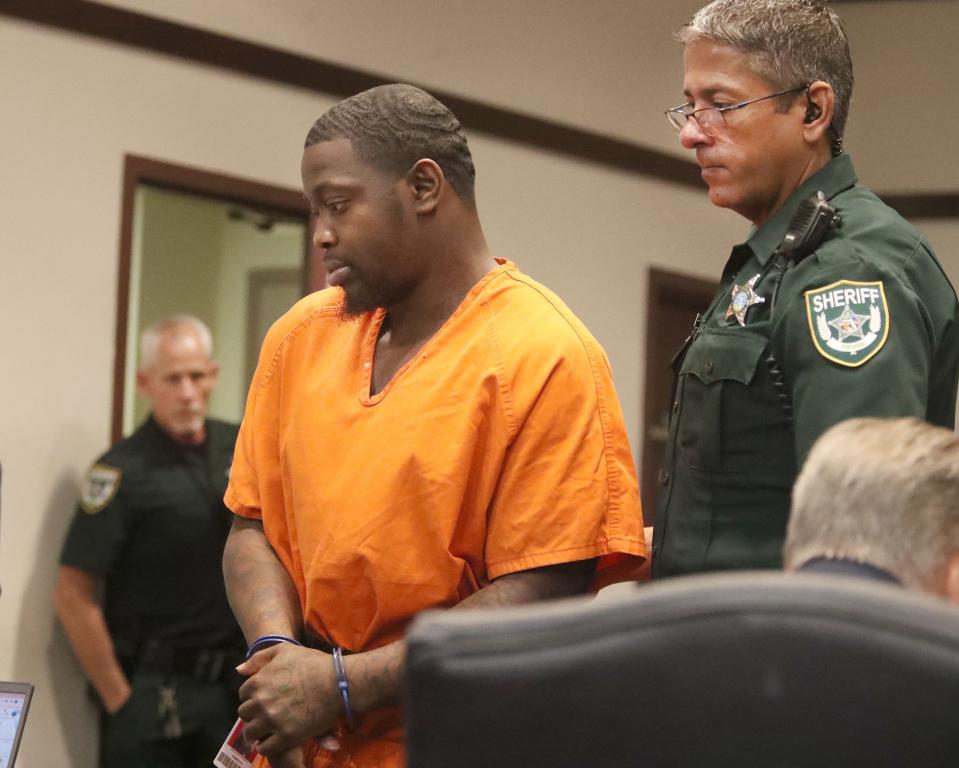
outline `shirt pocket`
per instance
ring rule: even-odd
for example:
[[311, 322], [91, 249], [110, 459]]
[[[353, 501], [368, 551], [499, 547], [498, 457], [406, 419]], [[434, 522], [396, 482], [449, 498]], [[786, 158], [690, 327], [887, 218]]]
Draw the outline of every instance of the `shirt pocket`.
[[767, 343], [765, 338], [749, 332], [726, 331], [721, 333], [706, 332], [691, 346], [682, 363], [679, 373], [682, 402], [682, 410], [677, 430], [677, 441], [687, 464], [694, 469], [710, 472], [724, 471], [723, 434], [731, 419], [751, 418], [750, 413], [723, 413], [730, 408], [730, 402], [741, 398], [730, 398], [728, 390], [733, 389], [741, 393], [753, 383]]

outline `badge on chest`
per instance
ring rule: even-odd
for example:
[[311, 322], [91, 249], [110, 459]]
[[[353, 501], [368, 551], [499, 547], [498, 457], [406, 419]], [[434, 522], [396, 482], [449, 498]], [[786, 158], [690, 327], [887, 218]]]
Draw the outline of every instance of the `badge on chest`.
[[735, 317], [740, 326], [746, 326], [746, 314], [751, 306], [765, 303], [765, 298], [757, 294], [754, 289], [761, 274], [757, 274], [744, 284], [733, 284], [730, 304], [725, 313], [725, 318]]

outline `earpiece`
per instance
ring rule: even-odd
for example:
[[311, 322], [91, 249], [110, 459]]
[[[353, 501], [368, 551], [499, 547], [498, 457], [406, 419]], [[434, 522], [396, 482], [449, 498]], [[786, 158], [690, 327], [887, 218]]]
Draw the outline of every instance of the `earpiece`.
[[804, 118], [804, 123], [811, 123], [817, 119], [822, 115], [822, 109], [816, 104], [811, 102], [807, 108]]

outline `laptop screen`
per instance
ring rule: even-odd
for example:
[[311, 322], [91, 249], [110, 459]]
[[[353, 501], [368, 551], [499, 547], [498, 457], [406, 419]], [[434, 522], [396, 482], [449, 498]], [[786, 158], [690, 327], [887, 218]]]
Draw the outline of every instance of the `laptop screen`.
[[32, 693], [33, 686], [29, 684], [0, 682], [0, 768], [13, 768]]

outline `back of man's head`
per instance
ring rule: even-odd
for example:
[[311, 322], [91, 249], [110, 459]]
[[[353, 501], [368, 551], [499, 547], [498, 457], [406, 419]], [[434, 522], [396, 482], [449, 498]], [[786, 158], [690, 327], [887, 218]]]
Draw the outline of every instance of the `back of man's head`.
[[[770, 84], [775, 91], [790, 89], [819, 80], [831, 85], [836, 97], [832, 126], [837, 135], [843, 136], [848, 116], [853, 83], [853, 68], [847, 37], [840, 18], [834, 11], [816, 0], [716, 0], [700, 10], [677, 34], [678, 39], [685, 44], [700, 38], [705, 38], [734, 48], [749, 56], [751, 69]], [[782, 98], [784, 108], [788, 106], [788, 94]]]
[[379, 171], [399, 177], [408, 172], [419, 159], [431, 159], [441, 168], [447, 181], [462, 200], [470, 204], [474, 202], [475, 170], [466, 137], [456, 116], [442, 103], [421, 89], [405, 84], [390, 84], [369, 89], [336, 104], [316, 121], [307, 136], [305, 146], [340, 138], [349, 139], [359, 157]]
[[910, 418], [896, 419], [851, 419], [829, 429], [814, 445], [794, 486], [790, 519], [784, 550], [785, 568], [794, 570], [813, 558], [843, 559], [868, 564], [889, 572], [909, 588], [939, 593], [959, 601], [959, 437], [952, 431]]

